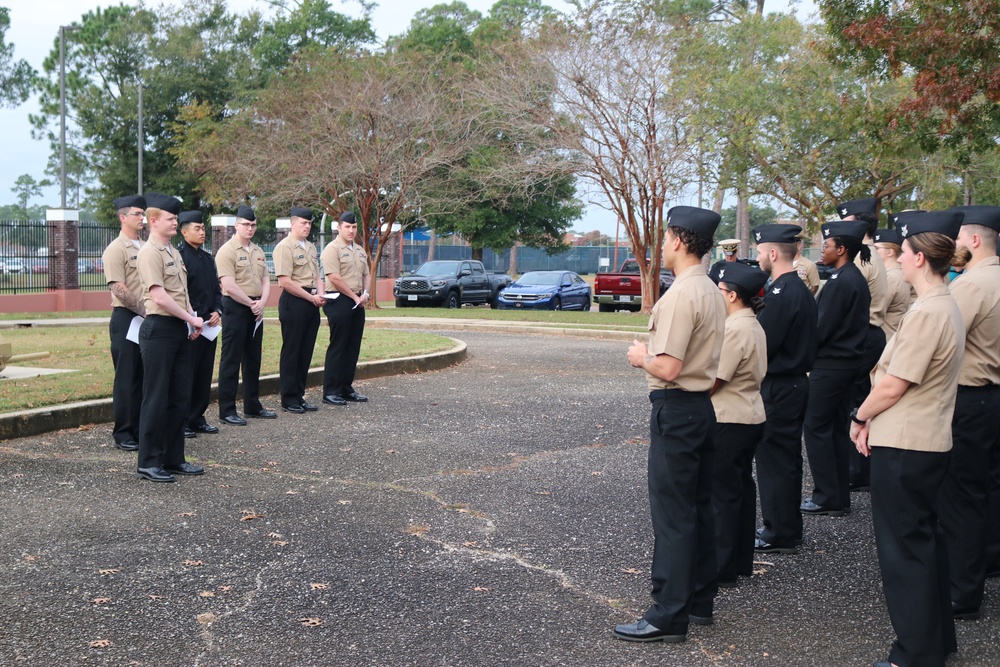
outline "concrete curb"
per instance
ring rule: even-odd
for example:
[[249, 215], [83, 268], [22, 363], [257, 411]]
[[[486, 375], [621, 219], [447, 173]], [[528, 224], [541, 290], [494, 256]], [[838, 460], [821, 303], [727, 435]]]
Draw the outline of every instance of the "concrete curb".
[[[113, 421], [112, 398], [106, 398], [21, 411], [0, 415], [0, 440], [12, 439], [65, 429], [78, 428], [82, 425]], [[385, 376], [425, 372], [442, 369], [459, 364], [467, 357], [467, 346], [465, 342], [455, 339], [451, 339], [456, 345], [449, 350], [423, 355], [359, 363], [355, 378], [361, 380]], [[262, 396], [278, 394], [278, 373], [260, 377], [260, 392]], [[322, 386], [323, 367], [310, 369], [307, 380], [307, 387]], [[217, 385], [213, 385], [212, 398], [217, 399]], [[270, 406], [275, 410], [279, 406]]]
[[534, 324], [513, 323], [509, 324], [495, 321], [482, 321], [408, 318], [367, 318], [366, 327], [394, 329], [472, 331], [503, 333], [554, 335], [629, 341], [641, 338], [647, 334], [642, 332], [562, 327]]

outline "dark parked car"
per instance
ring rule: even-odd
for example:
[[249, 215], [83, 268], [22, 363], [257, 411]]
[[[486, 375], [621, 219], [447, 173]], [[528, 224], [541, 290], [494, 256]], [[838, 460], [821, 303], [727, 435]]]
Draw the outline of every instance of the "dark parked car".
[[78, 259], [78, 273], [95, 273], [95, 268], [94, 263], [90, 260], [84, 259]]
[[526, 273], [501, 291], [498, 300], [499, 309], [590, 310], [591, 288], [578, 274], [568, 271], [535, 271]]
[[466, 304], [480, 305], [488, 304], [495, 308], [498, 292], [510, 282], [510, 277], [505, 274], [487, 273], [481, 262], [474, 260], [437, 260], [423, 263], [414, 273], [398, 278], [393, 285], [396, 307], [417, 306], [438, 306], [457, 309]]

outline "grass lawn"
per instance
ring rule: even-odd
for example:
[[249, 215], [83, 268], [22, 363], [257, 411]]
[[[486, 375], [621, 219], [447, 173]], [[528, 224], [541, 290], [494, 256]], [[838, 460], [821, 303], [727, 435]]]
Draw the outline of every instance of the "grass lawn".
[[[49, 351], [52, 355], [45, 359], [29, 361], [22, 365], [51, 368], [73, 369], [78, 372], [44, 376], [21, 380], [0, 380], [0, 413], [55, 404], [110, 397], [112, 392], [113, 372], [106, 325], [70, 327], [46, 327], [3, 330], [0, 335], [13, 346], [14, 354]], [[371, 328], [365, 331], [360, 360], [367, 361], [402, 357], [451, 349], [453, 341], [440, 336], [410, 332], [391, 331]], [[265, 328], [261, 375], [277, 373], [281, 338], [278, 324], [267, 322]], [[319, 338], [313, 356], [312, 367], [323, 367], [328, 333], [326, 326], [321, 326]], [[217, 380], [219, 353], [218, 346], [213, 378]], [[108, 316], [106, 311], [85, 316]], [[72, 315], [60, 312], [63, 318]]]

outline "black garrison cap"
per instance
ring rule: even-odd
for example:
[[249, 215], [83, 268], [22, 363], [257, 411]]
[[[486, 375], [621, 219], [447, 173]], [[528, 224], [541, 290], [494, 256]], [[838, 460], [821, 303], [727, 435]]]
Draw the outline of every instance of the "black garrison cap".
[[963, 225], [980, 225], [988, 227], [996, 231], [1000, 232], [1000, 206], [979, 205], [975, 206], [969, 206], [953, 207], [950, 211], [959, 211], [964, 213]]
[[899, 225], [899, 220], [905, 217], [914, 213], [920, 213], [927, 212], [923, 209], [914, 209], [892, 214], [890, 217], [890, 220], [894, 228], [898, 229]]
[[766, 243], [796, 243], [798, 236], [803, 231], [801, 226], [789, 224], [767, 224], [756, 227], [751, 231], [754, 239], [757, 244]]
[[845, 202], [837, 204], [837, 211], [842, 219], [848, 216], [866, 213], [877, 214], [879, 200], [876, 198], [864, 198]]
[[349, 224], [356, 224], [356, 219], [355, 214], [351, 211], [344, 211], [339, 218], [339, 222], [343, 222]]
[[720, 261], [712, 266], [709, 275], [716, 283], [724, 282], [728, 285], [736, 285], [742, 288], [752, 295], [756, 295], [764, 286], [769, 278], [767, 274], [752, 266], [739, 262], [730, 262]]
[[194, 211], [182, 211], [178, 217], [178, 221], [181, 226], [188, 223], [203, 223], [203, 216], [201, 210], [196, 210]]
[[249, 206], [243, 205], [237, 209], [236, 217], [252, 222], [256, 221], [255, 213], [253, 208]]
[[180, 213], [182, 204], [180, 200], [175, 197], [151, 192], [146, 195], [146, 201], [149, 208], [155, 208], [166, 211], [175, 215]]
[[313, 217], [313, 212], [311, 209], [302, 207], [294, 207], [290, 209], [289, 215], [292, 217], [297, 217], [305, 219], [311, 221]]
[[892, 229], [877, 229], [874, 238], [874, 243], [891, 243], [897, 245], [902, 245], [902, 238], [898, 230]]
[[867, 231], [867, 224], [863, 221], [841, 221], [824, 223], [821, 227], [823, 239], [838, 237], [845, 241], [845, 245], [850, 244], [858, 247], [862, 244]]
[[902, 238], [905, 239], [921, 233], [935, 232], [943, 234], [955, 240], [963, 223], [964, 213], [954, 210], [947, 211], [933, 211], [915, 212], [900, 218], [898, 229]]
[[667, 225], [689, 230], [704, 240], [711, 242], [715, 232], [721, 220], [721, 216], [713, 211], [696, 207], [684, 206], [676, 206], [668, 210]]
[[130, 208], [137, 207], [144, 210], [148, 207], [145, 198], [140, 195], [131, 195], [117, 198], [113, 200], [113, 205], [116, 211], [125, 208]]

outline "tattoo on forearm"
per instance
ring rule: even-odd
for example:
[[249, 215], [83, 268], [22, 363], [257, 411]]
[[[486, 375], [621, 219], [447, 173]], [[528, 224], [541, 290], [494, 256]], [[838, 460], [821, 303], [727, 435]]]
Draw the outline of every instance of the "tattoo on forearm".
[[125, 307], [140, 315], [145, 316], [145, 309], [141, 300], [137, 299], [123, 283], [117, 282], [110, 285], [110, 290], [114, 296], [118, 298]]
[[643, 362], [643, 366], [647, 366], [651, 364], [654, 360], [655, 358], [654, 356], [650, 354], [646, 354], [644, 357]]

